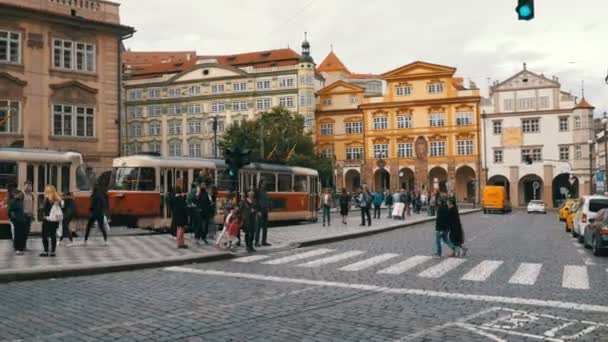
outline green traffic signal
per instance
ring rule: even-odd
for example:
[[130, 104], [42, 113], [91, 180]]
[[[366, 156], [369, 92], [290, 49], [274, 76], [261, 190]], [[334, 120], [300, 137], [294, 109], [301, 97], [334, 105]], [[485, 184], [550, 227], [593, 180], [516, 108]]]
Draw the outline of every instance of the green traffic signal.
[[237, 171], [232, 169], [229, 169], [228, 174], [231, 177], [236, 177], [237, 175]]
[[516, 7], [516, 11], [518, 14], [518, 19], [521, 20], [530, 20], [534, 18], [534, 0], [518, 0], [518, 6]]

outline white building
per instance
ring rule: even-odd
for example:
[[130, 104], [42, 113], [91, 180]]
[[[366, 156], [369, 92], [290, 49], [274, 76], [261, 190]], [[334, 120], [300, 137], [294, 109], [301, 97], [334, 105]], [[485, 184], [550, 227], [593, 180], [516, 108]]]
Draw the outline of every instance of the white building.
[[[523, 70], [503, 82], [495, 82], [490, 88], [489, 98], [482, 102], [482, 126], [483, 152], [482, 164], [485, 171], [485, 180], [487, 185], [505, 185], [514, 206], [522, 206], [532, 199], [542, 199], [548, 207], [553, 207], [567, 196], [574, 197], [590, 193], [590, 147], [589, 140], [593, 138], [593, 107], [584, 99], [577, 105], [575, 96], [560, 90], [561, 86], [557, 77], [548, 78], [527, 70], [525, 63]], [[528, 165], [525, 161], [528, 155], [534, 163]]]

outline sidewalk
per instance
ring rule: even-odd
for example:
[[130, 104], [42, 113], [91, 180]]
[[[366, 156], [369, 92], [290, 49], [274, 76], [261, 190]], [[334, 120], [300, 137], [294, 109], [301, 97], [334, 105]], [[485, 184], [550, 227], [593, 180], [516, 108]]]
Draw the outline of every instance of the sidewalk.
[[[226, 259], [246, 254], [244, 246], [233, 253], [215, 248], [211, 239], [209, 239], [210, 245], [197, 245], [189, 241], [190, 249], [177, 249], [175, 240], [169, 235], [165, 234], [132, 235], [114, 234], [114, 228], [110, 234], [109, 246], [104, 246], [99, 233], [89, 240], [88, 245], [84, 246], [80, 237], [71, 247], [57, 246], [57, 257], [51, 258], [37, 256], [43, 248], [40, 239], [36, 237], [30, 238], [28, 242], [28, 251], [22, 256], [15, 255], [12, 248], [12, 240], [0, 240], [0, 282], [73, 276], [177, 265]], [[360, 221], [359, 212], [350, 214], [346, 225], [342, 224], [339, 215], [332, 213], [332, 225], [323, 227], [321, 223], [295, 225], [269, 228], [269, 242], [274, 246], [257, 248], [259, 254], [364, 236], [399, 228], [435, 219], [424, 215], [414, 215], [403, 221], [385, 218], [373, 220], [371, 228], [359, 226]], [[475, 212], [480, 210], [463, 209], [461, 213]], [[386, 216], [385, 210], [382, 216]]]

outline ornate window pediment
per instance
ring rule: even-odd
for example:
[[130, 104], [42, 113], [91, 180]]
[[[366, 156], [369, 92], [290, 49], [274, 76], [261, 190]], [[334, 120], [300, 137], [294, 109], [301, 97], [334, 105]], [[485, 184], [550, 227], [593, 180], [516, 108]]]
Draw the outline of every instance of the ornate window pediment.
[[27, 82], [13, 76], [8, 73], [4, 72], [0, 72], [0, 98], [7, 99], [20, 99], [24, 97], [23, 90]]
[[413, 109], [406, 107], [402, 108], [398, 108], [396, 112], [398, 116], [399, 115], [413, 115]]
[[445, 113], [446, 109], [445, 107], [439, 106], [431, 106], [433, 107], [428, 107], [428, 113]]
[[428, 137], [429, 142], [430, 141], [445, 141], [447, 137], [444, 135], [435, 134]]
[[354, 122], [361, 122], [363, 121], [363, 117], [359, 116], [360, 117], [349, 117], [344, 119], [343, 122], [347, 123]]
[[372, 113], [372, 117], [388, 117], [388, 113], [384, 111], [376, 111]]
[[413, 143], [415, 139], [411, 136], [401, 136], [396, 139], [398, 143]]
[[458, 140], [462, 140], [473, 139], [475, 138], [475, 134], [466, 132], [464, 132], [456, 135], [456, 139]]
[[90, 87], [78, 81], [69, 81], [56, 84], [51, 84], [50, 87], [52, 89], [51, 100], [53, 103], [74, 104], [83, 104], [95, 106], [97, 102], [96, 95], [98, 90]]
[[385, 143], [389, 143], [390, 140], [388, 138], [381, 137], [373, 139], [373, 143], [376, 144]]

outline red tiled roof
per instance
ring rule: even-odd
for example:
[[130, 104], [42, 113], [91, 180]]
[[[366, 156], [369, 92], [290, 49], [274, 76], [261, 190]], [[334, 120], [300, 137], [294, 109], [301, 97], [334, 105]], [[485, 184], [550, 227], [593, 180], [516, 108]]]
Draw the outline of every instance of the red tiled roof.
[[466, 90], [466, 88], [463, 84], [464, 79], [461, 77], [455, 77], [452, 79], [452, 83], [457, 90]]
[[575, 107], [577, 109], [594, 109], [595, 107], [588, 103], [584, 97]]
[[342, 62], [332, 50], [330, 52], [316, 69], [321, 72], [326, 72], [341, 71], [350, 74], [350, 72], [346, 66]]
[[196, 51], [139, 51], [135, 52], [127, 51], [122, 53], [123, 62], [129, 65], [152, 65], [161, 63], [186, 61], [190, 59], [194, 59], [196, 55]]
[[380, 75], [374, 74], [362, 74], [350, 73], [348, 76], [348, 78], [353, 79], [371, 79], [380, 78]]
[[221, 64], [236, 66], [245, 66], [264, 67], [273, 66], [272, 64], [276, 62], [277, 66], [284, 65], [292, 65], [297, 64], [301, 56], [290, 48], [280, 49], [245, 53], [230, 55], [222, 55], [200, 56], [196, 57], [200, 60], [209, 59], [216, 59]]

